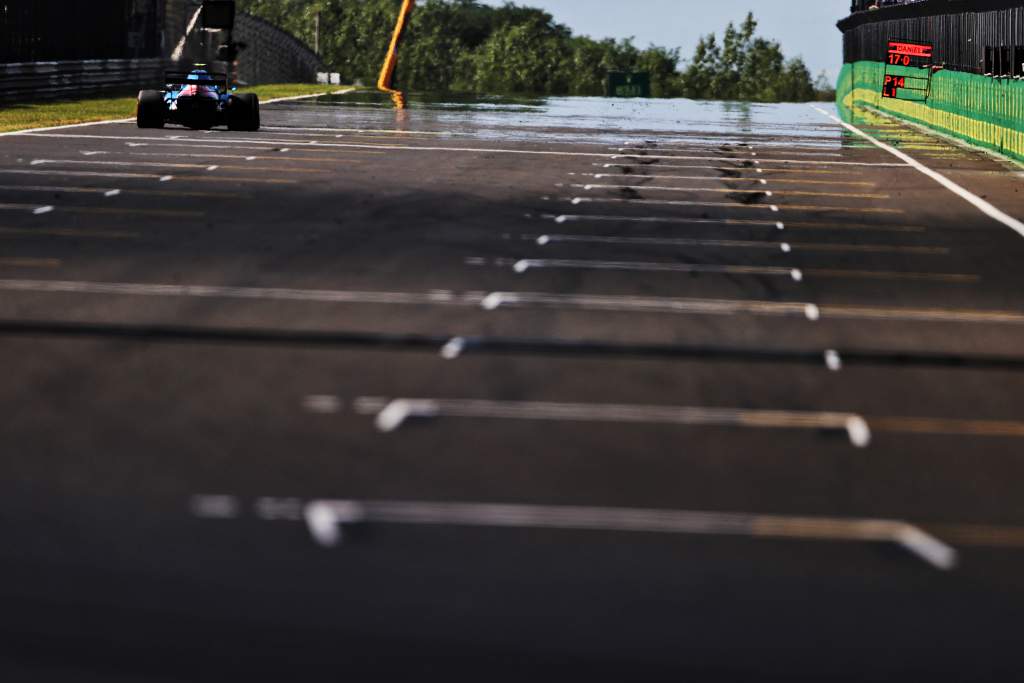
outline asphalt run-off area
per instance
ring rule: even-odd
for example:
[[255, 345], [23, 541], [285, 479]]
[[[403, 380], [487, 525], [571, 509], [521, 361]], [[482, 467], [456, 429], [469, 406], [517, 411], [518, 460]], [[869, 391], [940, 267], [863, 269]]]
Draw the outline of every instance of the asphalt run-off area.
[[1024, 561], [1024, 305], [1024, 176], [1006, 162], [869, 111], [843, 125], [834, 107], [560, 99], [418, 102], [398, 113], [378, 98], [354, 94], [266, 104], [260, 133], [140, 129], [126, 121], [10, 134], [0, 137], [0, 405], [3, 634], [0, 659], [13, 671], [90, 671], [124, 680], [339, 680], [425, 679], [520, 680], [538, 670], [554, 680], [885, 680], [961, 671], [1008, 680], [1018, 668]]

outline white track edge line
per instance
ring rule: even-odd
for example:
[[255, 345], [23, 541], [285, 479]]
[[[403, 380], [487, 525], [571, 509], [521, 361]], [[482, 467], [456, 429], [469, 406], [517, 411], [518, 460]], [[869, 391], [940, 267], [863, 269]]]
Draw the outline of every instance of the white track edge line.
[[980, 197], [972, 193], [940, 173], [930, 168], [903, 152], [877, 139], [853, 125], [843, 121], [836, 116], [817, 106], [809, 105], [823, 115], [831, 119], [853, 133], [862, 137], [881, 149], [900, 159], [924, 175], [930, 178], [967, 202], [986, 215], [1016, 232], [1024, 238], [1024, 222], [1014, 218]]

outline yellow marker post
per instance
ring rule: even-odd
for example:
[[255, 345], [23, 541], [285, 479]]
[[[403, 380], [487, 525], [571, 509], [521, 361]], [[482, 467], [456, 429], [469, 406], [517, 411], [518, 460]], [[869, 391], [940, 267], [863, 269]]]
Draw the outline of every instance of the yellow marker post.
[[403, 93], [392, 88], [393, 77], [397, 62], [397, 50], [410, 16], [415, 6], [415, 0], [404, 0], [402, 5], [388, 52], [378, 80], [378, 89], [391, 95], [397, 109], [404, 109], [406, 105]]

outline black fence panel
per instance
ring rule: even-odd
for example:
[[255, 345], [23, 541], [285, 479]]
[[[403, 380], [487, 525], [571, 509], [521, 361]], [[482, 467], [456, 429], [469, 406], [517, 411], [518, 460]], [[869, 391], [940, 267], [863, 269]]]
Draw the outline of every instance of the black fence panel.
[[905, 3], [898, 7], [856, 14], [839, 23], [844, 35], [844, 58], [845, 62], [886, 60], [889, 40], [897, 40], [930, 43], [934, 45], [934, 63], [951, 69], [1003, 77], [1024, 77], [1024, 0], [1016, 2], [939, 2], [925, 0], [917, 3]]
[[145, 58], [161, 56], [161, 42], [162, 2], [158, 0], [0, 0], [0, 63], [13, 63], [64, 60]]

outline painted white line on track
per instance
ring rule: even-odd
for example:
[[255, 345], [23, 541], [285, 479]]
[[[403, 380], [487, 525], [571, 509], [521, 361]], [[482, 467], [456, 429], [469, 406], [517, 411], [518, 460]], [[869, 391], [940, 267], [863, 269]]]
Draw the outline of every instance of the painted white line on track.
[[[636, 199], [605, 197], [600, 198], [594, 197], [572, 197], [561, 199], [575, 205], [616, 203], [661, 206], [679, 206], [720, 208], [760, 210], [768, 210], [776, 213], [780, 210], [777, 204], [739, 204], [732, 202], [699, 202], [695, 201]], [[827, 210], [826, 206], [821, 210]]]
[[36, 159], [31, 162], [31, 166], [50, 165], [74, 165], [97, 166], [134, 167], [152, 167], [208, 170], [208, 166], [204, 164], [194, 164], [136, 161], [89, 160], [42, 159]]
[[[798, 269], [778, 267], [744, 266], [713, 264], [695, 264], [647, 262], [563, 259], [494, 259], [493, 264], [498, 267], [510, 267], [515, 273], [524, 274], [531, 270], [554, 269], [603, 270], [617, 271], [726, 274], [759, 275], [785, 277], [797, 282], [803, 281], [803, 273]], [[472, 262], [467, 265], [477, 265]]]
[[46, 186], [24, 185], [0, 185], [0, 191], [31, 192], [59, 193], [105, 194], [105, 196], [115, 196], [121, 191], [117, 190], [110, 190], [106, 188], [75, 187], [65, 186]]
[[799, 317], [812, 321], [820, 320], [820, 310], [815, 304], [748, 300], [730, 300], [602, 295], [579, 295], [533, 292], [499, 292], [488, 293], [479, 304], [484, 310], [495, 311], [505, 308], [549, 308], [561, 310], [579, 310], [583, 311], [665, 313], [707, 315], [737, 315], [744, 314], [770, 316]]
[[110, 283], [78, 281], [25, 280], [0, 280], [0, 291], [13, 291], [170, 297], [241, 299], [256, 300], [297, 301], [329, 303], [461, 305], [466, 306], [479, 305], [483, 294], [458, 295], [450, 292], [436, 291], [424, 293], [328, 290], [308, 290], [277, 288], [235, 287], [196, 285], [176, 285], [133, 283]]
[[[433, 305], [476, 307], [494, 311], [505, 308], [544, 308], [587, 311], [705, 315], [734, 315], [745, 314], [778, 317], [799, 317], [814, 321], [824, 318], [831, 319], [1024, 325], [1024, 312], [994, 310], [890, 308], [866, 306], [824, 305], [802, 302], [597, 295], [579, 295], [539, 292], [512, 292], [506, 291], [457, 293], [444, 291], [418, 292], [393, 292], [230, 287], [46, 280], [0, 279], [0, 291], [19, 292], [235, 299], [242, 300], [299, 301], [344, 304]], [[17, 205], [17, 209], [28, 210], [36, 207], [29, 205]]]
[[621, 222], [644, 223], [659, 223], [689, 225], [720, 225], [742, 227], [769, 227], [784, 231], [785, 223], [778, 221], [767, 221], [736, 219], [675, 218], [671, 217], [643, 217], [608, 215], [558, 214], [544, 214], [540, 217], [546, 220], [551, 220], [558, 224], [563, 224], [573, 222]]
[[[698, 164], [660, 164], [614, 163], [602, 163], [592, 162], [592, 166], [607, 169], [619, 169], [623, 171], [622, 176], [627, 177], [631, 175], [635, 175], [643, 177], [644, 173], [635, 171], [634, 168], [643, 171], [683, 170], [699, 169], [734, 172], [753, 172], [759, 174], [765, 174], [766, 170], [763, 166], [734, 166], [729, 166]], [[847, 176], [851, 171], [839, 168], [829, 169], [819, 167], [813, 168], [790, 168], [772, 167], [766, 171], [773, 175], [795, 174], [824, 175], [834, 175]]]
[[364, 129], [342, 128], [310, 127], [262, 126], [260, 130], [281, 131], [299, 131], [333, 133], [346, 133], [365, 134], [369, 133], [378, 134], [393, 134], [399, 136], [413, 136], [417, 135], [436, 136], [446, 137], [453, 134], [448, 132], [426, 131], [410, 131], [391, 129]]
[[[31, 166], [51, 166], [58, 165], [132, 167], [182, 169], [191, 169], [211, 172], [219, 169], [249, 171], [271, 171], [278, 172], [283, 170], [279, 167], [268, 167], [245, 165], [235, 166], [158, 162], [136, 161], [88, 160], [44, 159], [36, 159], [31, 162]], [[293, 174], [322, 174], [329, 171], [323, 170], [301, 169], [289, 168], [286, 173]], [[249, 182], [278, 183], [280, 179], [256, 178], [245, 179]]]
[[944, 255], [949, 253], [950, 249], [939, 247], [875, 245], [871, 244], [838, 244], [815, 242], [789, 242], [734, 240], [718, 240], [675, 238], [633, 237], [593, 235], [543, 234], [545, 235], [520, 235], [521, 240], [534, 242], [541, 247], [557, 243], [604, 244], [614, 244], [644, 246], [687, 247], [710, 247], [764, 249], [791, 253], [795, 251], [826, 252], [905, 253], [927, 255]]
[[928, 167], [901, 151], [879, 140], [851, 124], [845, 122], [820, 107], [811, 105], [814, 110], [831, 119], [851, 132], [869, 141], [877, 147], [887, 152], [934, 181], [973, 206], [986, 215], [1016, 232], [1024, 238], [1024, 222], [1012, 217], [985, 200], [972, 193], [940, 173]]
[[239, 517], [241, 512], [241, 502], [236, 496], [222, 495], [199, 495], [192, 497], [189, 503], [189, 508], [194, 516], [204, 519], [235, 519]]
[[[434, 147], [411, 145], [339, 143], [329, 143], [314, 141], [303, 142], [304, 147], [339, 149], [389, 150], [396, 151], [451, 152], [463, 153], [525, 155], [569, 157], [609, 158], [608, 154], [601, 153], [571, 152], [544, 150], [527, 150], [492, 148], [460, 147]], [[231, 138], [224, 138], [221, 145], [235, 145], [239, 144], [276, 146], [285, 145], [295, 145], [294, 141]], [[139, 139], [120, 136], [72, 135], [42, 133], [44, 134], [24, 133], [23, 136], [77, 139], [93, 139], [116, 140]], [[180, 138], [155, 137], [153, 138], [141, 138], [149, 141], [164, 142], [174, 139], [182, 143], [187, 143], [189, 138]]]
[[818, 318], [818, 307], [809, 303], [744, 300], [582, 295], [535, 292], [470, 292], [460, 294], [446, 291], [416, 292], [396, 292], [229, 287], [222, 286], [9, 279], [1, 279], [0, 291], [17, 292], [229, 299], [246, 300], [295, 301], [347, 304], [422, 305], [441, 305], [483, 308], [492, 311], [504, 308], [548, 308], [593, 311], [645, 312], [718, 315], [748, 314], [804, 317], [814, 320]]
[[766, 197], [773, 197], [773, 191], [762, 189], [703, 188], [686, 187], [680, 188], [658, 186], [636, 185], [585, 184], [570, 184], [569, 187], [591, 191], [598, 189], [622, 189], [636, 191], [656, 191], [698, 193], [703, 192], [729, 194], [749, 194], [762, 195]]
[[[572, 188], [581, 188], [587, 191], [591, 191], [595, 189], [625, 189], [639, 192], [644, 191], [697, 193], [704, 192], [726, 194], [761, 194], [767, 197], [782, 196], [817, 197], [861, 199], [891, 199], [890, 195], [873, 193], [829, 192], [797, 190], [792, 189], [776, 190], [756, 189], [673, 187], [646, 185], [626, 185], [592, 184], [586, 185], [572, 184]], [[722, 179], [724, 183], [729, 179]], [[766, 185], [766, 181], [761, 181]]]
[[[814, 156], [842, 158], [844, 155], [840, 153], [828, 152], [800, 152], [792, 151], [788, 145], [784, 148], [778, 151], [783, 151], [792, 156]], [[656, 148], [646, 149], [647, 152], [686, 152], [701, 151], [701, 147], [697, 146], [691, 147], [676, 148], [659, 146]], [[634, 148], [624, 147], [611, 148], [611, 151], [623, 153], [634, 151]], [[761, 156], [766, 150], [762, 149], [760, 153], [753, 151], [747, 151], [752, 156], [762, 158]], [[650, 154], [640, 154], [639, 157], [650, 156]], [[737, 150], [738, 153], [743, 153], [745, 150]], [[707, 147], [713, 147], [717, 148], [717, 146], [710, 145]]]
[[[745, 182], [767, 184], [767, 180], [760, 177], [722, 176], [694, 176], [672, 175], [641, 174], [601, 173], [583, 173], [578, 175], [593, 177], [598, 180], [612, 180], [619, 179], [631, 183], [641, 179], [664, 180], [685, 180], [690, 181], [701, 180], [721, 182]], [[840, 181], [793, 178], [772, 178], [773, 183], [787, 184], [834, 185], [869, 187], [876, 187], [876, 183], [864, 181]], [[760, 173], [762, 169], [757, 169]]]
[[[474, 147], [448, 147], [386, 144], [330, 143], [311, 140], [302, 142], [304, 147], [314, 147], [338, 149], [390, 150], [395, 151], [448, 152], [464, 153], [524, 155], [617, 159], [636, 158], [636, 155], [611, 155], [603, 153], [513, 149]], [[176, 140], [182, 143], [188, 143], [190, 139], [181, 136], [141, 138], [137, 137], [69, 134], [33, 133], [28, 132], [21, 134], [28, 137], [43, 137], [77, 139], [112, 140], [143, 140], [153, 142], [165, 142], [169, 140]], [[879, 166], [898, 167], [904, 164], [801, 160], [791, 159], [763, 159], [763, 163], [787, 164], [862, 166], [874, 167]], [[294, 145], [295, 141], [238, 138], [222, 138], [222, 145]], [[741, 161], [732, 157], [687, 156], [647, 156], [646, 159], [678, 159], [732, 162]]]
[[28, 133], [38, 133], [56, 131], [71, 129], [94, 126], [121, 123], [133, 123], [136, 119], [134, 118], [116, 119], [65, 125], [49, 127], [35, 128], [23, 130], [0, 133], [0, 137], [10, 137], [24, 135]]
[[[900, 168], [908, 166], [902, 163], [862, 162], [811, 160], [783, 159], [770, 159], [762, 158], [756, 163], [767, 164], [797, 164], [813, 166], [839, 166], [862, 167], [879, 167]], [[745, 159], [726, 157], [684, 156], [662, 155], [610, 155], [611, 159], [664, 160], [679, 160], [731, 162], [741, 162]]]
[[39, 214], [46, 213], [53, 210], [53, 206], [42, 206], [35, 204], [7, 203], [0, 203], [0, 210], [25, 211], [30, 211], [35, 214]]
[[[898, 547], [936, 570], [953, 571], [959, 563], [959, 554], [956, 549], [917, 526], [898, 520], [866, 518], [843, 518], [628, 508], [551, 506], [515, 504], [455, 503], [396, 501], [317, 500], [306, 504], [303, 510], [303, 520], [314, 542], [325, 548], [334, 548], [344, 542], [345, 527], [368, 524], [529, 529], [675, 535], [726, 536], [781, 540], [858, 543], [887, 543]], [[223, 515], [209, 515], [215, 520]]]
[[498, 401], [463, 399], [423, 399], [362, 397], [354, 401], [356, 413], [374, 416], [378, 430], [386, 433], [398, 430], [411, 418], [463, 418], [541, 421], [599, 422], [772, 429], [833, 430], [846, 433], [853, 446], [865, 449], [871, 442], [871, 430], [862, 417], [854, 413], [752, 410], [682, 406], [660, 406]]
[[465, 339], [461, 337], [455, 337], [450, 340], [441, 348], [440, 353], [441, 357], [446, 360], [455, 360], [459, 358], [465, 350], [467, 343]]
[[267, 105], [286, 102], [290, 102], [316, 98], [332, 95], [341, 95], [353, 92], [356, 88], [348, 88], [335, 91], [327, 91], [308, 95], [304, 95], [276, 98], [261, 101], [261, 105]]
[[344, 406], [344, 402], [336, 396], [330, 395], [309, 395], [303, 401], [303, 406], [306, 411], [316, 414], [335, 414], [341, 411]]
[[218, 159], [242, 160], [249, 161], [260, 159], [277, 159], [273, 157], [262, 157], [242, 155], [235, 155], [211, 153], [179, 153], [157, 152], [81, 152], [85, 155], [100, 154], [117, 154], [121, 156], [130, 156], [172, 158]]
[[782, 540], [859, 543], [884, 543], [897, 546], [935, 569], [948, 572], [956, 568], [960, 556], [954, 548], [918, 527], [903, 521], [882, 519], [840, 518], [629, 508], [549, 506], [512, 504], [456, 503], [393, 501], [318, 500], [308, 503], [303, 510], [303, 518], [314, 543], [330, 549], [343, 543], [345, 526], [367, 524], [534, 529], [677, 535], [726, 536]]
[[40, 176], [87, 177], [111, 179], [124, 179], [128, 178], [149, 179], [159, 179], [160, 176], [153, 174], [146, 174], [122, 172], [102, 172], [49, 169], [45, 170], [12, 169], [0, 169], [0, 175], [19, 175]]

